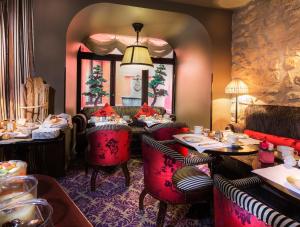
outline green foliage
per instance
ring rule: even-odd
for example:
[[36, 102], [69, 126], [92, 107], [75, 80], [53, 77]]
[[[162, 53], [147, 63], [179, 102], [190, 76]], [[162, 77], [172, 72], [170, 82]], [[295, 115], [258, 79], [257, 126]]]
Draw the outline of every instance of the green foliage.
[[100, 65], [95, 65], [97, 66], [93, 67], [93, 72], [89, 75], [89, 79], [86, 81], [86, 85], [90, 86], [89, 87], [89, 91], [83, 93], [81, 94], [95, 99], [94, 105], [97, 105], [98, 100], [104, 96], [108, 96], [109, 94], [103, 88], [103, 83], [107, 82], [107, 81], [103, 76], [103, 71]]
[[163, 96], [167, 96], [168, 94], [167, 90], [166, 90], [162, 88], [157, 88], [160, 86], [164, 87], [165, 85], [165, 78], [167, 75], [165, 71], [166, 70], [165, 65], [161, 64], [159, 64], [155, 70], [155, 73], [152, 79], [149, 83], [149, 88], [153, 89], [152, 90], [152, 92], [148, 92], [148, 96], [154, 99], [151, 105], [153, 107], [158, 97]]

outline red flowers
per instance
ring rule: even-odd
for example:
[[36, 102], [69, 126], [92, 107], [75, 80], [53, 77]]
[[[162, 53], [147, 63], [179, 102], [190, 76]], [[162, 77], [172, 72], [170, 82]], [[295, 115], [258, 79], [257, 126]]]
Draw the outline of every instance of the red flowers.
[[269, 150], [269, 146], [270, 144], [265, 140], [261, 142], [260, 141], [259, 148], [264, 151], [268, 151]]

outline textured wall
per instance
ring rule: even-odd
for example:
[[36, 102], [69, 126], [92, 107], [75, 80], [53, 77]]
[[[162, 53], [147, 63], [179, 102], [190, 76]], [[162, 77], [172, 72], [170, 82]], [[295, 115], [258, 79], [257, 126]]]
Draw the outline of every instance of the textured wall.
[[256, 97], [252, 100], [256, 103], [262, 103], [280, 105], [300, 106], [300, 8], [300, 0], [254, 0], [249, 5], [234, 12], [233, 16], [232, 25], [233, 34], [232, 35], [232, 77], [237, 77], [242, 79], [248, 84], [251, 95]]

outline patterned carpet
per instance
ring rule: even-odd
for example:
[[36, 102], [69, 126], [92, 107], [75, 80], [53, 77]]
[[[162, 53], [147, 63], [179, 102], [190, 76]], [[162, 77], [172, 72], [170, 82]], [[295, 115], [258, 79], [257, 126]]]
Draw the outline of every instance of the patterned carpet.
[[[144, 214], [141, 213], [138, 208], [138, 199], [143, 187], [143, 171], [142, 162], [138, 160], [131, 160], [128, 166], [131, 176], [131, 181], [129, 189], [125, 187], [125, 180], [121, 169], [119, 169], [111, 175], [106, 175], [99, 173], [97, 180], [97, 185], [95, 193], [90, 191], [90, 172], [87, 177], [82, 169], [72, 170], [68, 172], [67, 176], [59, 179], [58, 180], [66, 190], [70, 196], [94, 226], [112, 227], [115, 226], [155, 226], [155, 223], [158, 211], [158, 201], [148, 195], [145, 198], [144, 204], [145, 210]], [[169, 225], [174, 226], [195, 226], [206, 227], [211, 226], [210, 218], [194, 219], [190, 219], [186, 217], [188, 211], [190, 206], [182, 205], [173, 206], [169, 205], [165, 221], [165, 226]]]

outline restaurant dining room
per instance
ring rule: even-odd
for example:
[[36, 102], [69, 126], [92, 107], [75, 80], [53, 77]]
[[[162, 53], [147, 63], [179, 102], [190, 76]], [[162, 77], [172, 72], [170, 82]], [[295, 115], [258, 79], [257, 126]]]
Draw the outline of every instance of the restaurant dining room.
[[76, 0], [0, 0], [0, 227], [172, 227], [300, 227], [300, 4], [299, 0]]

